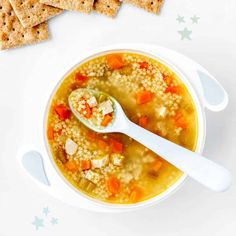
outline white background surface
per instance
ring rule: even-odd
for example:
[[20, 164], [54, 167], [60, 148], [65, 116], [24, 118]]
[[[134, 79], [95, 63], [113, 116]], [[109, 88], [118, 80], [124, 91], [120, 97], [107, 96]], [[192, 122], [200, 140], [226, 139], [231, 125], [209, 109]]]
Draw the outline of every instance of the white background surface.
[[[236, 140], [235, 136], [236, 130], [236, 25], [236, 0], [197, 0], [167, 0], [159, 17], [127, 5], [122, 6], [117, 18], [113, 20], [96, 14], [86, 15], [73, 12], [67, 12], [50, 21], [51, 40], [41, 44], [0, 53], [0, 236], [27, 235], [125, 235], [200, 236], [217, 235], [231, 236], [236, 234], [236, 186], [235, 182], [236, 162]], [[15, 158], [16, 152], [22, 136], [18, 119], [21, 113], [22, 93], [29, 80], [34, 80], [31, 76], [37, 67], [39, 75], [43, 71], [44, 65], [49, 63], [57, 70], [68, 61], [73, 61], [79, 53], [112, 43], [119, 43], [123, 42], [156, 43], [176, 50], [185, 54], [198, 62], [208, 69], [221, 83], [229, 93], [230, 103], [226, 110], [220, 113], [207, 112], [207, 138], [204, 154], [225, 166], [233, 172], [233, 183], [231, 189], [224, 193], [215, 193], [207, 190], [190, 179], [180, 190], [165, 201], [155, 207], [137, 212], [117, 214], [94, 213], [74, 208], [62, 203], [45, 193], [28, 178], [19, 166]], [[192, 30], [192, 40], [180, 40], [180, 36], [177, 31], [182, 29], [186, 26]], [[37, 231], [32, 224], [36, 215], [44, 220], [44, 226]], [[192, 24], [189, 18], [195, 14], [200, 17], [199, 24]], [[185, 16], [186, 23], [178, 24], [176, 18], [178, 14]], [[53, 226], [50, 222], [51, 217], [58, 217], [58, 224]], [[43, 215], [42, 210], [46, 206], [51, 211], [47, 216]], [[39, 60], [48, 56], [48, 60]]]

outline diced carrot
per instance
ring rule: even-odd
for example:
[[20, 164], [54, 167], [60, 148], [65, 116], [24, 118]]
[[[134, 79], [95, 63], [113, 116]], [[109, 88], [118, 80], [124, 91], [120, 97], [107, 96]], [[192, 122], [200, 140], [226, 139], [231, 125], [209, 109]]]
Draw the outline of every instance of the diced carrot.
[[62, 133], [62, 129], [59, 129], [57, 133], [58, 133], [59, 137]]
[[142, 69], [146, 69], [147, 70], [149, 66], [149, 64], [148, 63], [144, 61], [145, 62], [140, 62], [139, 64], [139, 68]]
[[78, 167], [76, 163], [74, 162], [76, 161], [70, 160], [66, 162], [65, 165], [68, 170], [74, 172], [78, 170]]
[[142, 197], [142, 192], [140, 188], [138, 187], [134, 187], [131, 192], [129, 196], [130, 201], [133, 203], [140, 201]]
[[[86, 101], [84, 105], [85, 105], [85, 108], [81, 110], [82, 115], [86, 118], [89, 119], [92, 115], [92, 107], [91, 109], [89, 105]], [[85, 115], [84, 113], [85, 111]]]
[[155, 159], [155, 161], [149, 164], [149, 168], [148, 172], [151, 176], [156, 177], [158, 176], [158, 172], [160, 169], [162, 165], [162, 163], [159, 159]]
[[107, 126], [112, 120], [112, 115], [110, 114], [106, 114], [103, 119], [101, 123], [101, 126]]
[[180, 93], [180, 87], [178, 86], [170, 86], [172, 87], [167, 87], [165, 91], [166, 93], [170, 92], [168, 93], [172, 93], [176, 94]]
[[138, 105], [144, 104], [150, 102], [152, 99], [152, 94], [153, 96], [152, 92], [148, 91], [142, 91], [138, 93], [137, 93], [136, 97], [136, 101]]
[[175, 122], [176, 121], [182, 117], [182, 114], [178, 111], [177, 111], [174, 117]]
[[79, 83], [80, 84], [81, 84], [87, 81], [88, 77], [89, 76], [84, 75], [79, 72], [78, 71], [75, 75], [75, 81]]
[[107, 57], [106, 57], [108, 65], [110, 69], [119, 69], [123, 67], [124, 65], [124, 63], [121, 55], [119, 54], [109, 54], [111, 55], [107, 55]]
[[75, 90], [79, 88], [80, 86], [78, 82], [75, 82], [71, 84], [70, 87], [71, 90]]
[[114, 139], [110, 139], [110, 141], [111, 147], [113, 152], [118, 153], [122, 153], [123, 151], [123, 144], [120, 142]]
[[184, 117], [182, 117], [178, 119], [175, 123], [176, 126], [182, 128], [183, 129], [187, 129], [188, 128], [188, 124], [186, 120], [185, 121]]
[[188, 124], [184, 117], [183, 116], [180, 112], [176, 112], [176, 115], [174, 116], [175, 126], [179, 128], [186, 129], [188, 128]]
[[103, 149], [107, 148], [108, 146], [107, 142], [103, 141], [105, 140], [99, 139], [98, 142], [98, 146]]
[[148, 122], [148, 117], [146, 116], [141, 116], [138, 121], [139, 126], [140, 126], [144, 128], [147, 126]]
[[81, 160], [80, 162], [80, 166], [81, 170], [87, 170], [91, 168], [91, 164], [90, 160]]
[[54, 138], [54, 130], [50, 125], [47, 130], [47, 136], [49, 140], [53, 140]]
[[114, 176], [110, 176], [107, 180], [107, 188], [109, 192], [113, 195], [117, 194], [119, 192], [120, 184], [119, 180]]
[[69, 109], [64, 105], [62, 104], [58, 104], [60, 105], [55, 105], [54, 108], [54, 110], [59, 117], [61, 121], [62, 119], [63, 121], [69, 118], [71, 113]]
[[173, 81], [173, 79], [169, 76], [164, 76], [163, 79], [166, 83], [169, 87]]
[[90, 131], [87, 133], [88, 140], [93, 142], [96, 141], [97, 137], [97, 133]]
[[156, 158], [154, 162], [152, 163], [151, 164], [151, 169], [156, 172], [159, 171], [160, 167], [161, 169], [162, 163], [159, 159]]

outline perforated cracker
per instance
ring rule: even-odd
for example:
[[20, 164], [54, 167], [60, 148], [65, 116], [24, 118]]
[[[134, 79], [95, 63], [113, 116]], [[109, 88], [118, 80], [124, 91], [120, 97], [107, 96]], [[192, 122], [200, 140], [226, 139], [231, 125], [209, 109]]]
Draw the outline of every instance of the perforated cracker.
[[63, 11], [61, 9], [50, 6], [48, 6], [39, 2], [39, 0], [9, 0], [16, 14], [22, 25], [26, 28], [30, 28], [43, 22], [56, 15], [57, 15]]
[[125, 3], [129, 3], [141, 8], [142, 8], [148, 11], [149, 12], [155, 13], [155, 14], [159, 13], [161, 7], [164, 1], [165, 0], [124, 0]]
[[32, 28], [27, 29], [23, 28], [23, 27], [18, 19], [15, 14], [15, 13], [8, 0], [0, 0], [0, 50], [17, 47], [28, 44], [31, 44], [43, 41], [47, 39], [48, 39], [48, 35], [47, 24], [43, 23], [39, 25]]
[[112, 17], [116, 16], [117, 13], [119, 9], [121, 4], [119, 0], [96, 0], [94, 4], [94, 10], [99, 13]]
[[93, 7], [94, 0], [40, 0], [40, 2], [45, 4], [48, 5], [56, 7], [63, 9], [70, 10], [79, 11], [81, 12], [88, 13], [92, 11]]

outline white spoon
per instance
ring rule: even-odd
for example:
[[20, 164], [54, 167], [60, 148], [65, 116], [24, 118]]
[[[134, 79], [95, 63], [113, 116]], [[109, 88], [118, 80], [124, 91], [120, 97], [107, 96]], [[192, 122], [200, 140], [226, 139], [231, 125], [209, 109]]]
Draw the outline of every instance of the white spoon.
[[97, 127], [92, 125], [77, 112], [73, 107], [71, 99], [80, 90], [88, 91], [96, 96], [101, 95], [105, 93], [94, 90], [88, 89], [77, 89], [70, 94], [69, 99], [69, 105], [74, 115], [85, 125], [92, 130], [102, 133], [107, 133], [116, 132], [123, 133], [129, 136], [145, 146], [175, 166], [200, 183], [205, 186], [215, 191], [223, 191], [227, 190], [230, 186], [231, 182], [231, 175], [229, 171], [223, 167], [216, 163], [200, 155], [180, 146], [165, 139], [157, 135], [150, 132], [130, 121], [125, 114], [120, 104], [112, 97], [107, 94], [106, 95], [114, 104], [114, 117], [112, 122], [108, 126], [104, 127]]

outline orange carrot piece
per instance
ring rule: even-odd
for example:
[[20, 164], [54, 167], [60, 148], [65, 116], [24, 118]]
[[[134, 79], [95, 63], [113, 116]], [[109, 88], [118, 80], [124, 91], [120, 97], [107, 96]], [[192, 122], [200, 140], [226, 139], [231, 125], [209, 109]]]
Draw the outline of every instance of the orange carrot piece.
[[110, 114], [106, 114], [103, 119], [101, 123], [101, 126], [105, 126], [104, 127], [108, 125], [112, 120], [112, 115]]
[[153, 171], [158, 172], [162, 165], [162, 162], [158, 159], [156, 158], [154, 162], [150, 164], [150, 169]]
[[124, 65], [124, 63], [121, 55], [119, 54], [109, 54], [111, 55], [107, 55], [107, 57], [106, 57], [108, 65], [110, 69], [119, 69], [123, 67]]
[[176, 126], [182, 128], [183, 129], [187, 129], [188, 128], [188, 124], [186, 120], [182, 117], [178, 119], [175, 123]]
[[90, 131], [89, 130], [87, 134], [88, 140], [93, 142], [96, 141], [97, 137], [97, 133]]
[[120, 142], [114, 139], [110, 139], [110, 141], [111, 147], [113, 152], [118, 153], [122, 153], [123, 151], [123, 144]]
[[133, 203], [140, 201], [142, 197], [142, 192], [140, 188], [138, 187], [134, 187], [131, 192], [129, 196], [130, 201]]
[[87, 81], [88, 77], [89, 76], [83, 75], [79, 72], [78, 71], [75, 75], [75, 81], [79, 83], [80, 84], [81, 84]]
[[170, 86], [172, 87], [167, 87], [165, 91], [167, 94], [168, 92], [176, 94], [180, 93], [180, 88], [177, 86]]
[[62, 133], [62, 129], [63, 128], [59, 129], [57, 133], [58, 133], [59, 137]]
[[174, 116], [175, 126], [179, 128], [186, 129], [188, 128], [188, 124], [184, 117], [183, 116], [180, 112], [176, 112], [176, 115]]
[[168, 76], [164, 76], [163, 79], [166, 83], [168, 87], [169, 86], [170, 86], [173, 81], [173, 78], [172, 78]]
[[81, 160], [80, 162], [80, 166], [81, 170], [87, 170], [91, 168], [91, 164], [90, 160]]
[[177, 111], [174, 117], [175, 122], [176, 121], [182, 117], [182, 114], [178, 111]]
[[64, 105], [62, 104], [58, 104], [60, 105], [55, 105], [54, 108], [55, 113], [59, 116], [60, 120], [64, 120], [63, 121], [69, 118], [71, 113], [69, 109]]
[[138, 121], [139, 126], [140, 126], [144, 128], [147, 126], [148, 122], [148, 117], [146, 116], [141, 116]]
[[152, 92], [148, 91], [142, 91], [138, 93], [137, 93], [136, 97], [136, 101], [138, 105], [144, 104], [150, 102], [152, 99], [152, 94], [153, 96]]
[[162, 166], [162, 162], [160, 160], [156, 159], [155, 160], [154, 162], [149, 164], [148, 173], [151, 177], [157, 177], [158, 175], [158, 173], [160, 169]]
[[54, 131], [52, 127], [50, 125], [47, 130], [47, 136], [49, 140], [53, 140], [54, 138]]
[[75, 162], [76, 161], [70, 160], [66, 162], [65, 165], [68, 170], [74, 172], [78, 170], [78, 167]]
[[[89, 105], [86, 101], [84, 105], [85, 105], [85, 108], [81, 110], [81, 112], [82, 116], [83, 116], [88, 119], [92, 116], [92, 107], [91, 109]], [[85, 114], [83, 113], [86, 112]]]
[[149, 66], [149, 64], [148, 63], [144, 61], [145, 62], [140, 62], [139, 64], [139, 68], [142, 69], [143, 69], [147, 70]]
[[120, 184], [119, 180], [114, 176], [110, 176], [107, 180], [107, 188], [109, 192], [113, 195], [117, 194], [119, 192]]
[[107, 142], [103, 141], [105, 140], [99, 139], [98, 142], [98, 146], [103, 149], [107, 148], [108, 146]]

